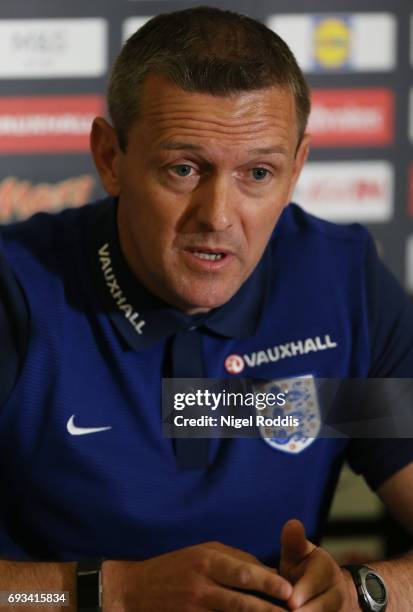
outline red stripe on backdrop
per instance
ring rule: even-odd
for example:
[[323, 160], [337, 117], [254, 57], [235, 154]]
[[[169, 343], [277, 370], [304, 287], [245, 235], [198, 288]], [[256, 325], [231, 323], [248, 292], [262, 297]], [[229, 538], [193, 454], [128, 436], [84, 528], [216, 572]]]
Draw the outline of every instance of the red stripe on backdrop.
[[38, 152], [80, 152], [89, 150], [89, 135], [93, 118], [104, 113], [105, 106], [104, 97], [100, 95], [88, 95], [66, 96], [44, 96], [6, 97], [0, 98], [0, 153], [20, 153], [24, 154]]
[[370, 88], [368, 89], [313, 89], [312, 94], [312, 111], [310, 117], [308, 130], [312, 135], [312, 145], [317, 146], [383, 146], [392, 144], [394, 140], [394, 93], [390, 89], [382, 88]]

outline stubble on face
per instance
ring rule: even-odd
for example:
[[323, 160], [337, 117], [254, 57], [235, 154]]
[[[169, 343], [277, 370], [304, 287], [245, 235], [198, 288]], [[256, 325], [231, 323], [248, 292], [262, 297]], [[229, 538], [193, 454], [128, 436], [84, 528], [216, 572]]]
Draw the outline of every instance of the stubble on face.
[[[127, 151], [120, 158], [120, 188], [118, 223], [122, 248], [128, 263], [138, 279], [153, 293], [170, 304], [188, 313], [203, 312], [221, 305], [232, 297], [258, 264], [273, 229], [287, 201], [294, 169], [297, 141], [294, 100], [290, 92], [277, 87], [224, 97], [182, 91], [163, 76], [151, 75], [145, 85], [141, 116], [130, 130]], [[268, 179], [262, 182], [253, 180], [254, 167], [268, 170]], [[210, 261], [219, 253], [225, 255], [218, 261]], [[179, 176], [183, 168], [188, 176]]]

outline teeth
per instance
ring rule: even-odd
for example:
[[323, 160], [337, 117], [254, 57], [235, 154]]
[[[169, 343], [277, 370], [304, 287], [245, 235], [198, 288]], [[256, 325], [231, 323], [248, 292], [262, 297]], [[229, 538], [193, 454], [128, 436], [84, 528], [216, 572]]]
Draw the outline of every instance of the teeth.
[[222, 259], [223, 255], [222, 253], [214, 254], [215, 253], [195, 252], [193, 254], [201, 259], [209, 260], [213, 261]]

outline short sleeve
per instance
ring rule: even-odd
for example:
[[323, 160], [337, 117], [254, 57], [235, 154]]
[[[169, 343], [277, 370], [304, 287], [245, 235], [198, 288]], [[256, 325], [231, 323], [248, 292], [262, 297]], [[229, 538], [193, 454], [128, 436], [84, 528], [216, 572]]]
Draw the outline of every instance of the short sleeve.
[[[381, 261], [377, 255], [373, 241], [369, 236], [366, 258], [365, 275], [366, 307], [371, 355], [369, 377], [380, 378], [413, 378], [413, 305], [395, 278]], [[348, 461], [351, 468], [357, 473], [362, 474], [370, 487], [375, 490], [386, 480], [413, 460], [413, 439], [409, 438], [360, 438], [351, 440], [348, 447]], [[411, 405], [413, 411], [413, 392]]]

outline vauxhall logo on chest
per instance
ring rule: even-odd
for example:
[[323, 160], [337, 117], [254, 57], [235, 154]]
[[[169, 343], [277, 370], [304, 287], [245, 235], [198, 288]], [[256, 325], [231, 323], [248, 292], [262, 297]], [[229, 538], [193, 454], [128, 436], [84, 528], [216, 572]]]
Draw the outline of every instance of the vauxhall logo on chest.
[[225, 369], [231, 374], [238, 374], [242, 372], [246, 366], [250, 368], [256, 367], [299, 355], [304, 355], [309, 353], [327, 350], [336, 348], [338, 345], [328, 334], [323, 336], [318, 336], [307, 338], [303, 340], [293, 341], [243, 355], [233, 354], [229, 355], [225, 360]]

